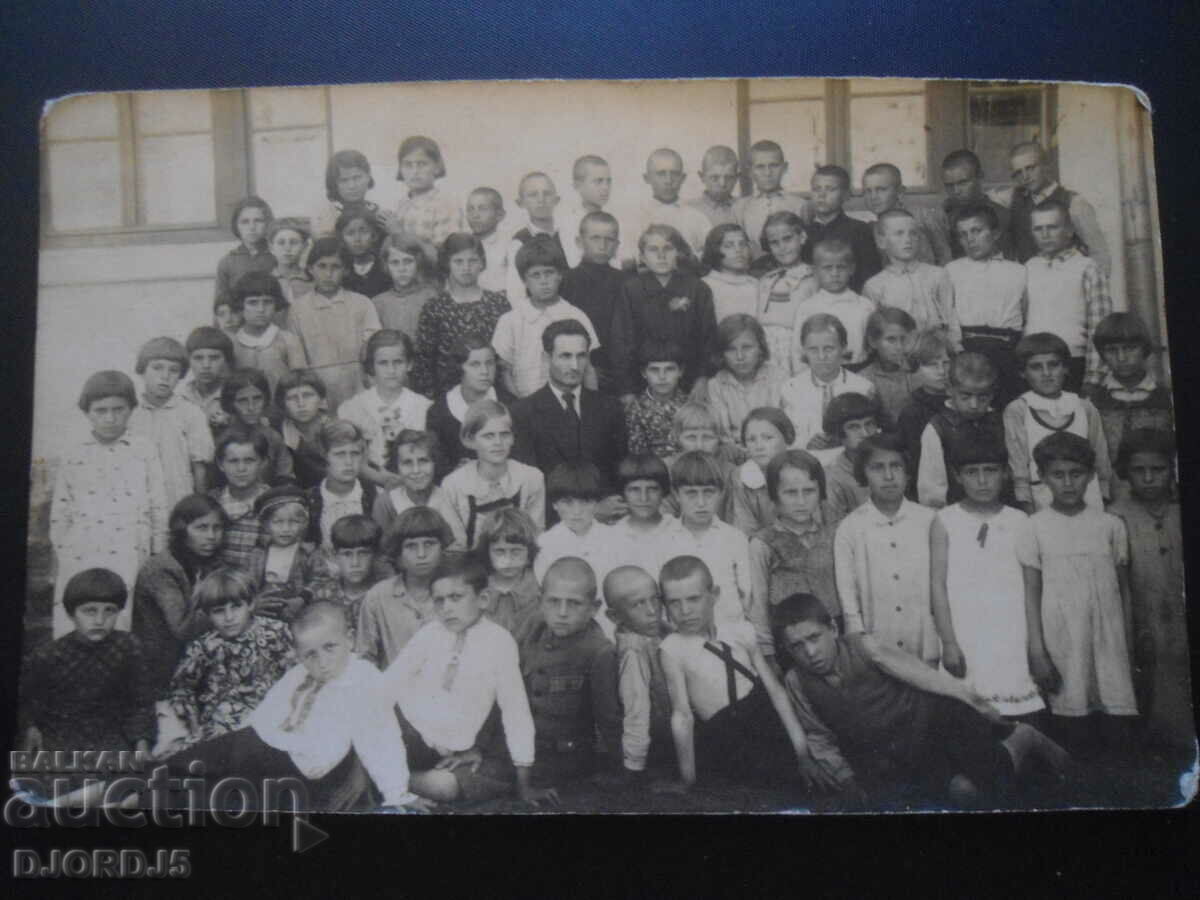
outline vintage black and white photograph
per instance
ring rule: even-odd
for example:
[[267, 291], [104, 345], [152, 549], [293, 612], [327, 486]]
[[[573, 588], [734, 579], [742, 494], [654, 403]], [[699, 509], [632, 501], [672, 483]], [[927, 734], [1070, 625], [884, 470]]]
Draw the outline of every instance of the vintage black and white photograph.
[[776, 78], [660, 81], [437, 82], [78, 94], [53, 101], [41, 121], [41, 205], [32, 466], [17, 747], [44, 789], [25, 791], [30, 805], [182, 808], [187, 791], [114, 790], [126, 762], [207, 783], [201, 806], [222, 807], [231, 777], [256, 788], [231, 799], [269, 809], [282, 782], [315, 811], [436, 813], [814, 813], [1180, 807], [1195, 796], [1197, 774], [1173, 412], [1150, 110], [1134, 88], [1079, 83]]

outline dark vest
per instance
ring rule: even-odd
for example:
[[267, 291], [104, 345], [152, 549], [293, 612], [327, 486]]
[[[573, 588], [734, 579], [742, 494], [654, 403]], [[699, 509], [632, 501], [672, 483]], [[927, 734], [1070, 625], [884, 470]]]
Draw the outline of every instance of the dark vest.
[[831, 730], [852, 764], [878, 761], [878, 756], [911, 765], [928, 727], [931, 704], [924, 701], [927, 696], [880, 671], [867, 657], [857, 636], [839, 639], [837, 671], [842, 680], [835, 687], [821, 677], [805, 672], [801, 665], [795, 669], [805, 696], [820, 720]]
[[[1029, 193], [1021, 189], [1014, 189], [1012, 196], [1009, 224], [1010, 239], [1017, 261], [1024, 263], [1037, 254], [1038, 250], [1031, 231], [1034, 203]], [[1071, 203], [1076, 194], [1059, 184], [1045, 200], [1057, 202], [1069, 210]], [[1075, 245], [1086, 254], [1088, 249], [1076, 236]]]
[[[991, 410], [978, 419], [970, 420], [947, 408], [940, 411], [931, 418], [928, 424], [934, 428], [938, 435], [942, 445], [942, 450], [948, 472], [954, 455], [954, 448], [957, 443], [965, 439], [985, 442], [989, 445], [1001, 448], [1005, 447], [1005, 435], [1002, 415], [999, 411]], [[950, 505], [959, 501], [965, 496], [962, 488], [955, 478], [949, 476], [946, 505]]]

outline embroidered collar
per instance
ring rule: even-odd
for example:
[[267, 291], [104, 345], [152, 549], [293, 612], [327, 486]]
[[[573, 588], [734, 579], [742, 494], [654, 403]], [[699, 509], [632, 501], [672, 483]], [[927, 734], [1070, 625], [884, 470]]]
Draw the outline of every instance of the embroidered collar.
[[158, 410], [175, 408], [178, 404], [180, 400], [177, 394], [173, 394], [160, 404], [149, 403], [144, 394], [139, 397], [139, 407], [149, 410], [153, 412]]
[[1079, 399], [1077, 394], [1063, 390], [1057, 398], [1049, 398], [1029, 390], [1022, 395], [1030, 409], [1036, 410], [1044, 415], [1060, 418], [1075, 413], [1079, 407]]
[[1152, 373], [1148, 371], [1136, 385], [1127, 386], [1120, 382], [1113, 373], [1109, 372], [1105, 377], [1103, 385], [1117, 399], [1128, 399], [1119, 395], [1144, 395], [1154, 391], [1157, 387], [1157, 383]]
[[369, 258], [364, 261], [352, 261], [352, 267], [354, 272], [362, 277], [366, 275], [375, 267], [375, 259]]
[[236, 336], [238, 343], [245, 347], [253, 349], [265, 349], [273, 343], [280, 331], [277, 325], [270, 323], [262, 334], [256, 337], [248, 333], [244, 327], [238, 330]]
[[[445, 396], [448, 410], [455, 419], [462, 422], [469, 405], [463, 396], [461, 384], [450, 389]], [[497, 401], [497, 395], [493, 385], [488, 391], [484, 399]]]
[[712, 279], [726, 284], [738, 286], [749, 284], [757, 284], [757, 279], [747, 273], [735, 273], [725, 272], [719, 269], [714, 269], [706, 276]]
[[784, 191], [781, 187], [770, 191], [763, 191], [755, 187], [753, 196], [757, 199], [767, 199], [775, 197], [780, 197], [784, 195]]
[[253, 494], [246, 499], [240, 500], [233, 497], [228, 486], [222, 487], [218, 500], [229, 519], [238, 520], [253, 515], [255, 500], [269, 489], [266, 484], [259, 484]]
[[[1058, 181], [1052, 180], [1037, 192], [1032, 194], [1032, 200], [1034, 204], [1040, 203], [1050, 197], [1059, 187]], [[1028, 196], [1030, 191], [1023, 189]]]

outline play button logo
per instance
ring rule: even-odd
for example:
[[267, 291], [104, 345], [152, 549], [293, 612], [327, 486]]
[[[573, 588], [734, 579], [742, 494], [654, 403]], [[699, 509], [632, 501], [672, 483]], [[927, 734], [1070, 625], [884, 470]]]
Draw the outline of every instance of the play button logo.
[[329, 837], [327, 833], [309, 822], [307, 814], [299, 813], [293, 816], [292, 833], [293, 853], [303, 853], [323, 842]]

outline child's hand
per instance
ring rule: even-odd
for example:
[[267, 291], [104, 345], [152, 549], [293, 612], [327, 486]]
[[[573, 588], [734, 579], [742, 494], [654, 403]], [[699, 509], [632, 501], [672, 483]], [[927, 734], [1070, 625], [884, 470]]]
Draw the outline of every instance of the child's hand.
[[517, 792], [519, 800], [536, 808], [541, 806], [543, 802], [547, 803], [552, 806], [559, 806], [561, 801], [555, 788], [535, 788], [530, 786], [520, 785]]
[[380, 207], [376, 213], [376, 219], [385, 232], [390, 232], [398, 230], [398, 217], [393, 211]]
[[957, 678], [964, 678], [967, 670], [966, 661], [960, 647], [955, 643], [942, 643], [942, 665], [948, 673]]
[[695, 382], [690, 392], [689, 397], [690, 401], [704, 404], [708, 404], [707, 378], [699, 377]]
[[620, 395], [619, 402], [621, 403], [623, 411], [627, 414], [632, 406], [636, 403], [636, 395], [632, 393]]
[[23, 749], [30, 752], [40, 752], [43, 748], [43, 736], [39, 729], [35, 726], [30, 726], [26, 731], [24, 745]]
[[1047, 653], [1043, 650], [1029, 652], [1029, 663], [1030, 673], [1038, 687], [1047, 693], [1053, 694], [1057, 692], [1061, 686], [1061, 677]]
[[483, 760], [483, 756], [480, 750], [473, 747], [464, 751], [453, 752], [445, 755], [433, 768], [450, 771], [467, 766], [472, 774], [477, 772]]

